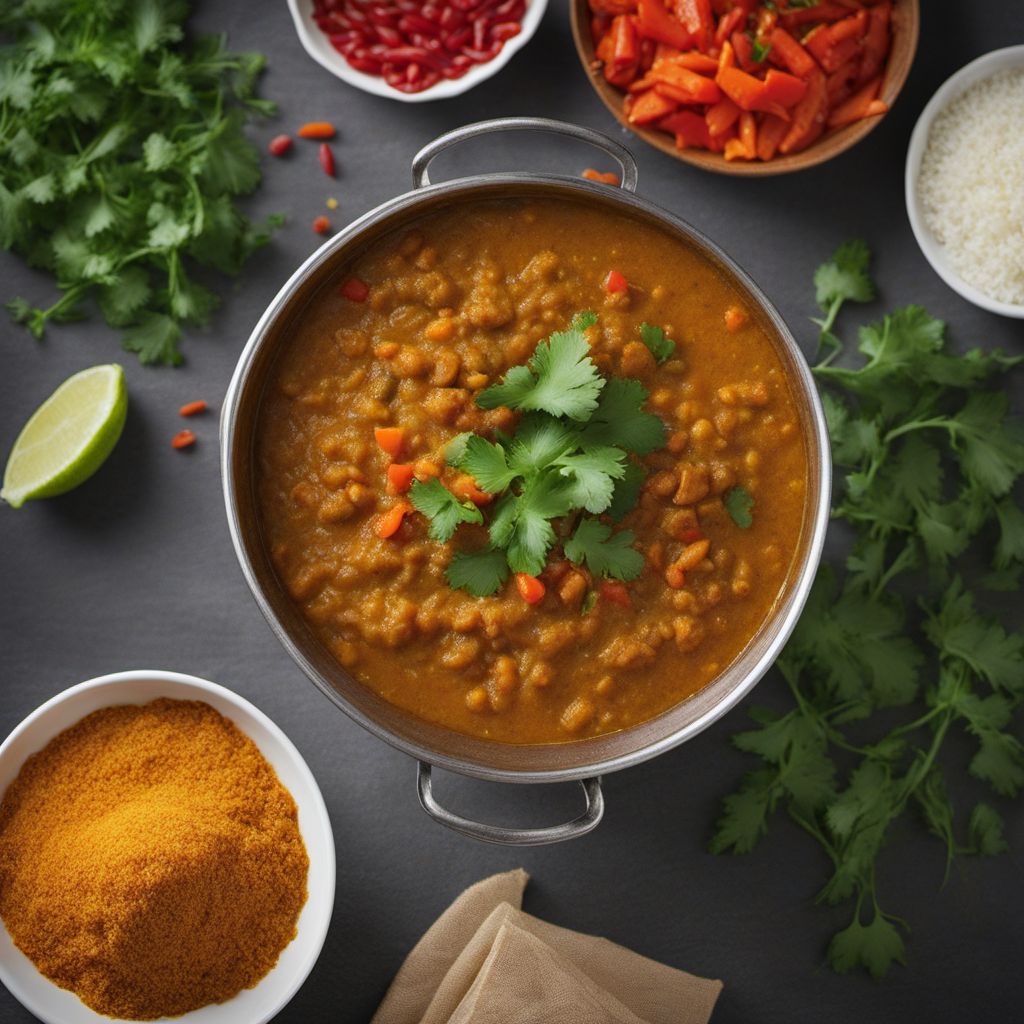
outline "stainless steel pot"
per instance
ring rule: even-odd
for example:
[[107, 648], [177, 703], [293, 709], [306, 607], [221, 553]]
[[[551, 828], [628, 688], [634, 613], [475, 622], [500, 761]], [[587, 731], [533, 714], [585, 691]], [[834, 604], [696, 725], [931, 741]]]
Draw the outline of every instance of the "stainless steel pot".
[[[803, 607], [819, 561], [828, 519], [831, 469], [826, 423], [811, 374], [786, 324], [758, 287], [719, 247], [678, 217], [635, 195], [638, 167], [628, 150], [593, 130], [544, 119], [508, 118], [466, 126], [440, 137], [417, 153], [412, 163], [414, 190], [375, 208], [333, 237], [299, 267], [268, 306], [244, 348], [226, 394], [221, 423], [223, 488], [231, 537], [244, 574], [258, 604], [280, 641], [318, 688], [342, 710], [370, 732], [418, 760], [418, 796], [427, 814], [452, 829], [487, 842], [539, 846], [591, 832], [603, 814], [600, 776], [650, 759], [695, 736], [739, 702], [770, 667], [793, 629]], [[777, 607], [736, 660], [703, 690], [658, 717], [621, 732], [590, 739], [547, 745], [509, 745], [464, 735], [409, 715], [354, 680], [319, 642], [279, 582], [262, 542], [253, 484], [253, 442], [262, 393], [276, 355], [295, 320], [312, 296], [360, 251], [385, 234], [436, 208], [482, 197], [537, 196], [576, 198], [655, 224], [696, 248], [743, 292], [773, 337], [792, 386], [809, 452], [809, 476], [799, 548]], [[478, 175], [436, 184], [429, 182], [429, 165], [439, 153], [467, 139], [511, 130], [547, 131], [591, 144], [613, 158], [621, 168], [622, 187], [617, 190], [573, 176], [520, 172]], [[573, 821], [546, 828], [518, 830], [471, 821], [439, 805], [431, 790], [431, 766], [486, 780], [521, 783], [580, 781], [586, 797], [586, 811]]]

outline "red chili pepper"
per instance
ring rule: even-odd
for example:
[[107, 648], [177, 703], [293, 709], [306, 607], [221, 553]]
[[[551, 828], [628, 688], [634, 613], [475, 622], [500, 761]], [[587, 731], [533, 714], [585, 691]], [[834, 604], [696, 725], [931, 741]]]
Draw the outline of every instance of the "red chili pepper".
[[187, 448], [195, 444], [197, 439], [195, 434], [190, 430], [186, 429], [179, 432], [172, 438], [171, 443], [172, 448], [177, 449], [182, 449]]
[[336, 168], [333, 153], [326, 142], [320, 145], [319, 150], [319, 161], [324, 173], [331, 177], [335, 177]]
[[202, 400], [197, 400], [186, 404], [180, 408], [179, 413], [182, 417], [190, 417], [205, 412], [208, 407], [206, 402]]
[[324, 234], [328, 232], [330, 228], [330, 223], [328, 217], [321, 215], [315, 218], [312, 223], [312, 230], [318, 234]]
[[607, 292], [612, 294], [626, 291], [628, 288], [628, 282], [622, 273], [616, 270], [611, 270], [606, 277], [604, 283], [604, 287]]
[[515, 573], [515, 580], [518, 591], [523, 600], [530, 604], [536, 604], [545, 597], [546, 589], [540, 579], [525, 573]]
[[276, 157], [280, 157], [290, 150], [293, 144], [292, 138], [286, 134], [282, 134], [273, 138], [268, 145], [268, 150], [270, 154]]
[[363, 281], [355, 276], [345, 281], [340, 288], [340, 292], [343, 296], [351, 301], [360, 303], [365, 301], [369, 294], [369, 286]]
[[629, 592], [623, 583], [616, 581], [606, 581], [601, 584], [600, 591], [600, 595], [603, 600], [628, 608], [632, 608], [633, 604], [632, 599]]
[[304, 124], [298, 129], [297, 133], [302, 139], [323, 140], [333, 138], [336, 133], [336, 128], [329, 122], [321, 121], [319, 122], [309, 122]]

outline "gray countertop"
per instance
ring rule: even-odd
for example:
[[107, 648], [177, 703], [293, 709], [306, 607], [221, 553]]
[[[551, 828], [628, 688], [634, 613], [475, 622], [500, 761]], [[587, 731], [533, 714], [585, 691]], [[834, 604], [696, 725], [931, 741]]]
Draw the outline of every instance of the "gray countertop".
[[[248, 207], [256, 215], [285, 210], [290, 223], [224, 292], [224, 303], [209, 329], [190, 333], [181, 370], [146, 369], [120, 353], [117, 337], [98, 319], [52, 329], [41, 344], [0, 316], [0, 448], [5, 454], [27, 415], [68, 375], [90, 364], [121, 360], [127, 373], [131, 404], [124, 437], [101, 473], [72, 494], [15, 511], [0, 507], [0, 736], [55, 692], [91, 676], [133, 667], [167, 668], [211, 678], [250, 698], [285, 730], [311, 765], [327, 801], [337, 841], [338, 887], [333, 923], [319, 964], [279, 1021], [283, 1024], [366, 1022], [410, 946], [464, 885], [520, 864], [533, 875], [525, 907], [558, 924], [606, 936], [655, 959], [726, 981], [714, 1022], [1018, 1020], [1020, 952], [1024, 945], [1024, 815], [1008, 806], [1010, 855], [958, 863], [943, 887], [944, 850], [920, 828], [902, 825], [881, 860], [880, 888], [887, 908], [910, 919], [909, 964], [878, 984], [862, 976], [837, 977], [824, 965], [823, 946], [849, 913], [813, 905], [826, 868], [820, 853], [783, 820], [750, 857], [713, 857], [705, 849], [718, 801], [749, 764], [726, 740], [745, 720], [741, 709], [671, 754], [606, 779], [607, 817], [594, 835], [557, 847], [518, 851], [480, 845], [431, 823], [416, 805], [413, 762], [363, 732], [317, 693], [275, 640], [248, 593], [229, 543], [220, 490], [215, 416], [194, 422], [200, 443], [185, 455], [169, 448], [180, 404], [200, 397], [218, 406], [240, 349], [260, 313], [291, 271], [319, 242], [308, 226], [331, 193], [339, 198], [336, 226], [410, 187], [409, 159], [421, 145], [444, 130], [485, 117], [524, 114], [556, 117], [606, 130], [631, 146], [640, 163], [640, 193], [692, 221], [734, 256], [774, 300], [807, 350], [813, 344], [811, 274], [839, 242], [863, 235], [875, 252], [882, 307], [917, 302], [948, 321], [957, 348], [978, 344], [1024, 352], [1024, 326], [969, 307], [933, 274], [913, 241], [903, 205], [903, 159], [913, 121], [935, 88], [958, 67], [990, 49], [1024, 41], [1024, 6], [995, 0], [927, 3], [917, 62], [896, 108], [862, 144], [830, 163], [799, 175], [750, 181], [713, 176], [679, 164], [622, 132], [589, 88], [572, 48], [565, 2], [554, 0], [535, 39], [497, 76], [460, 99], [409, 106], [357, 92], [332, 77], [304, 55], [282, 1], [198, 3], [193, 29], [228, 32], [231, 46], [270, 54], [262, 94], [280, 103], [281, 116], [254, 132], [259, 143], [308, 119], [326, 117], [339, 124], [339, 181], [329, 187], [309, 149], [286, 161], [265, 160], [265, 182]], [[573, 814], [579, 798], [574, 786], [505, 787], [442, 776], [434, 781], [448, 803], [505, 822], [545, 824]], [[477, 145], [443, 159], [447, 172], [537, 166], [577, 171], [593, 161], [589, 152], [516, 137], [512, 145]], [[20, 293], [41, 301], [51, 293], [48, 280], [0, 252], [1, 299]], [[6, 992], [0, 992], [1, 1024], [32, 1020]], [[769, 675], [756, 694], [764, 702], [779, 682]]]

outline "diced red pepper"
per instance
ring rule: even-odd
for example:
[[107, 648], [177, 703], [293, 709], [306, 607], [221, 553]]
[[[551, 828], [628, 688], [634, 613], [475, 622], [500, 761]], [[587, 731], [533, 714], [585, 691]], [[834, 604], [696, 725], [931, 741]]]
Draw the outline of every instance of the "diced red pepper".
[[324, 234], [328, 232], [330, 228], [330, 221], [325, 215], [319, 215], [312, 221], [312, 229], [315, 233]]
[[633, 604], [631, 596], [624, 584], [618, 581], [606, 581], [601, 584], [599, 592], [601, 599], [626, 608], [632, 608]]
[[369, 294], [369, 286], [363, 281], [356, 277], [351, 277], [344, 282], [340, 288], [340, 293], [346, 298], [351, 301], [360, 303], [365, 301]]
[[616, 270], [610, 270], [604, 281], [604, 287], [607, 292], [612, 294], [626, 291], [628, 288], [628, 282], [622, 273]]
[[546, 592], [545, 584], [538, 578], [525, 573], [515, 573], [515, 579], [516, 587], [523, 600], [532, 605], [542, 600]]

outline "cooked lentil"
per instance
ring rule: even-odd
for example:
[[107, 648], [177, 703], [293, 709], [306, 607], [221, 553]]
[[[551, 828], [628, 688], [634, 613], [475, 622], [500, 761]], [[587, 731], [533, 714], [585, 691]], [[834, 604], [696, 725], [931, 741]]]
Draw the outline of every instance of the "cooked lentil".
[[[538, 199], [479, 201], [424, 217], [414, 228], [376, 242], [345, 273], [369, 286], [360, 299], [329, 286], [304, 311], [279, 362], [262, 408], [258, 433], [258, 496], [270, 555], [282, 582], [324, 644], [357, 679], [400, 708], [462, 732], [508, 743], [556, 742], [624, 729], [663, 712], [702, 688], [740, 653], [776, 604], [799, 542], [808, 460], [794, 400], [769, 331], [743, 294], [699, 253], [660, 228], [584, 204]], [[648, 405], [670, 428], [667, 446], [643, 459], [649, 474], [638, 505], [621, 524], [634, 530], [647, 564], [641, 578], [603, 596], [600, 580], [556, 557], [542, 575], [546, 593], [535, 605], [520, 597], [513, 579], [495, 597], [478, 599], [448, 586], [443, 573], [454, 549], [484, 538], [482, 527], [464, 526], [446, 546], [428, 540], [423, 516], [407, 513], [389, 536], [379, 536], [383, 514], [405, 500], [387, 485], [391, 461], [410, 465], [420, 481], [439, 475], [453, 490], [474, 485], [444, 463], [444, 448], [456, 433], [510, 430], [517, 418], [509, 409], [480, 410], [475, 394], [530, 357], [537, 343], [588, 307], [600, 318], [587, 334], [602, 373], [638, 377], [650, 393]], [[662, 325], [677, 347], [661, 367], [637, 340], [641, 321]], [[721, 496], [739, 484], [755, 498], [753, 526], [743, 531], [729, 518]], [[404, 449], [394, 461], [373, 438], [379, 427], [401, 427]], [[605, 288], [610, 266], [629, 283], [622, 291]]]

